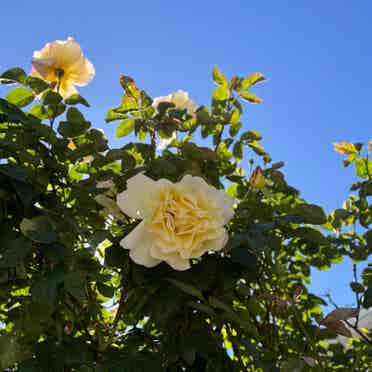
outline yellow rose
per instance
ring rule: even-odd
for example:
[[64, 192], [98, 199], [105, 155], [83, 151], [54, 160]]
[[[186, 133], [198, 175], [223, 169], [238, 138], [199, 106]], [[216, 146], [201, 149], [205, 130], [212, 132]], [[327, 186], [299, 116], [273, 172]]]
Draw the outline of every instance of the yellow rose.
[[39, 77], [49, 82], [55, 83], [55, 89], [65, 98], [77, 93], [75, 86], [85, 86], [92, 80], [95, 74], [94, 68], [91, 62], [84, 56], [80, 46], [73, 38], [69, 37], [68, 39], [63, 41], [59, 40], [46, 44], [43, 49], [34, 52], [32, 62], [32, 68], [31, 75]]
[[337, 143], [334, 143], [334, 150], [339, 153], [349, 155], [357, 153], [357, 149], [355, 148], [354, 144], [346, 142], [341, 142]]
[[153, 267], [163, 261], [167, 262], [174, 270], [186, 270], [190, 268], [190, 259], [199, 257], [209, 251], [219, 251], [225, 246], [228, 236], [225, 226], [233, 215], [233, 199], [223, 192], [209, 185], [201, 178], [188, 175], [184, 176], [180, 182], [174, 183], [165, 179], [155, 181], [142, 174], [138, 174], [127, 181], [127, 190], [117, 195], [117, 202], [122, 211], [130, 217], [143, 220], [136, 228], [121, 241], [121, 245], [130, 251], [130, 258], [138, 264], [148, 267]]
[[163, 96], [155, 98], [153, 102], [153, 106], [156, 108], [161, 102], [169, 102], [174, 104], [176, 109], [182, 110], [186, 109], [188, 114], [192, 116], [194, 115], [197, 107], [195, 103], [189, 98], [189, 94], [186, 92], [181, 90], [175, 91], [177, 92], [172, 93], [167, 96]]

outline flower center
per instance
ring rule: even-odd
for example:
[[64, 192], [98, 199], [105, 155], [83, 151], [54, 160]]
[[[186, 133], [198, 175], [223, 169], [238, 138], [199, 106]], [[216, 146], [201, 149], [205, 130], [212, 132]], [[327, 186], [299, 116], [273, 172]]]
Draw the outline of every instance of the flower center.
[[61, 79], [62, 78], [64, 74], [64, 70], [61, 68], [55, 68], [54, 72], [56, 77], [59, 79]]
[[180, 246], [177, 242], [184, 246], [183, 242], [188, 241], [188, 247], [193, 242], [196, 235], [203, 234], [208, 228], [211, 217], [205, 209], [200, 206], [196, 199], [192, 196], [186, 195], [175, 190], [168, 190], [163, 192], [160, 198], [160, 203], [149, 225], [149, 229], [159, 237], [166, 240], [170, 243]]

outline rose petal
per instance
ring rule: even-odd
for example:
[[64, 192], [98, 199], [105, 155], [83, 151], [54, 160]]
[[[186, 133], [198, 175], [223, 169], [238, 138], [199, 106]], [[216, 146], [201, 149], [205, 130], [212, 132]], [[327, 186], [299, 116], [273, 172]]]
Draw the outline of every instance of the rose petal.
[[181, 258], [178, 254], [175, 254], [171, 256], [166, 260], [165, 260], [172, 268], [178, 271], [181, 271], [188, 270], [191, 266], [189, 261], [190, 260]]
[[69, 97], [72, 95], [77, 93], [77, 89], [74, 86], [70, 81], [62, 80], [58, 91], [61, 96], [65, 98]]
[[180, 252], [169, 252], [165, 251], [155, 244], [152, 244], [150, 248], [151, 256], [162, 261], [163, 261], [167, 262], [170, 266], [176, 270], [182, 271], [185, 270], [189, 269], [191, 266], [188, 258], [184, 258], [178, 253]]
[[91, 82], [95, 75], [95, 70], [93, 65], [87, 58], [83, 57], [82, 57], [70, 68], [69, 77], [70, 80], [74, 82], [75, 85], [80, 86], [84, 86]]
[[234, 215], [233, 205], [234, 201], [233, 198], [226, 194], [223, 190], [219, 190], [215, 188], [210, 185], [203, 179], [199, 177], [195, 177], [190, 175], [185, 175], [179, 183], [180, 187], [188, 193], [203, 194], [203, 197], [207, 200], [211, 207], [216, 209], [221, 216], [222, 220], [222, 224], [226, 224]]
[[61, 65], [72, 65], [79, 60], [82, 55], [82, 51], [80, 46], [71, 36], [65, 40], [57, 40], [53, 43], [49, 43], [41, 50], [41, 54], [43, 59], [48, 58], [55, 58], [56, 64]]
[[138, 226], [125, 237], [120, 243], [123, 248], [130, 250], [130, 256], [132, 260], [138, 264], [142, 265], [146, 267], [153, 267], [159, 264], [162, 261], [151, 256], [150, 250], [151, 246], [151, 237], [147, 231], [145, 227], [145, 222], [141, 222]]
[[121, 193], [117, 195], [117, 203], [124, 213], [133, 218], [142, 219], [152, 216], [158, 204], [157, 196], [162, 188], [172, 185], [170, 181], [165, 179], [162, 179], [155, 181], [140, 173], [129, 179], [127, 183], [127, 189]]

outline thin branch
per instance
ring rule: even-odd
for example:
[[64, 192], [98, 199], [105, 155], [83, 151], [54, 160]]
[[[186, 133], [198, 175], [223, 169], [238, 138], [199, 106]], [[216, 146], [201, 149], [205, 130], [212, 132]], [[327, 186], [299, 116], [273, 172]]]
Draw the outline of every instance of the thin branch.
[[[355, 326], [356, 328], [358, 327], [360, 312], [361, 305], [360, 300], [359, 294], [356, 291], [355, 294], [356, 300], [358, 312], [356, 318]], [[353, 270], [354, 282], [358, 283], [357, 267], [356, 263], [353, 263]]]
[[[372, 345], [372, 341], [362, 332], [354, 325], [347, 320], [343, 320], [345, 323], [346, 324], [351, 328], [366, 342], [371, 345]], [[326, 296], [332, 305], [333, 305], [337, 310], [338, 306], [332, 299], [330, 294], [326, 294]]]

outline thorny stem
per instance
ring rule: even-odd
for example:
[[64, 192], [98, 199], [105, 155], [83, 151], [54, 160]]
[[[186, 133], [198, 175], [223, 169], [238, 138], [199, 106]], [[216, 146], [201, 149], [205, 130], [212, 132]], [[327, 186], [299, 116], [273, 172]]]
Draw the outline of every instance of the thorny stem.
[[154, 160], [155, 157], [156, 147], [156, 137], [155, 130], [152, 128], [151, 127], [150, 133], [151, 145], [153, 148], [152, 156]]
[[[360, 307], [361, 307], [359, 295], [356, 291], [355, 294], [356, 300], [358, 312], [356, 318], [355, 327], [359, 327], [358, 326], [360, 311]], [[357, 266], [354, 262], [353, 265], [353, 270], [354, 282], [358, 282], [357, 271]]]
[[[223, 124], [221, 129], [219, 133], [217, 138], [216, 143], [214, 150], [216, 153], [221, 142], [223, 133], [225, 128], [225, 125]], [[232, 109], [230, 99], [227, 104], [227, 110], [228, 112]], [[232, 92], [230, 90], [230, 96], [232, 96]]]
[[[64, 71], [60, 69], [56, 69], [55, 73], [57, 77], [56, 93], [57, 91], [58, 95], [60, 90], [61, 84], [61, 79], [64, 73]], [[50, 119], [50, 127], [53, 131], [54, 120], [55, 122], [55, 116], [52, 116], [54, 117]]]

